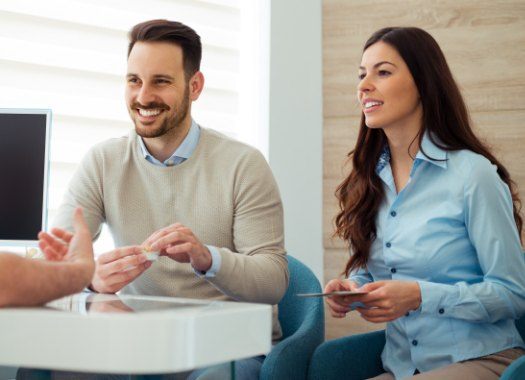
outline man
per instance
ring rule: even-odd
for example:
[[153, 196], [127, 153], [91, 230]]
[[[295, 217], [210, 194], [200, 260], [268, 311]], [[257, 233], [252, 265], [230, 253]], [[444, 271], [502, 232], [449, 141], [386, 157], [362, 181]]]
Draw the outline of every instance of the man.
[[[13, 254], [5, 253], [0, 253], [0, 307], [11, 306], [31, 306], [40, 305], [52, 300], [82, 291], [91, 282], [95, 268], [91, 238], [88, 228], [82, 216], [81, 210], [77, 209], [74, 214], [73, 225], [76, 235], [68, 234], [69, 247], [60, 254], [55, 253], [56, 250], [48, 246], [59, 241], [50, 235], [48, 240], [39, 245], [49, 261], [23, 258]], [[53, 233], [60, 234], [65, 232], [54, 228]]]
[[[282, 205], [275, 181], [263, 156], [254, 149], [196, 124], [191, 117], [192, 102], [198, 100], [204, 85], [204, 76], [200, 71], [201, 49], [200, 37], [190, 28], [180, 23], [163, 20], [152, 20], [137, 25], [130, 31], [126, 92], [127, 107], [135, 127], [127, 137], [109, 140], [94, 147], [85, 157], [71, 183], [54, 224], [70, 229], [70, 210], [80, 204], [85, 210], [87, 222], [94, 236], [98, 235], [102, 223], [107, 222], [118, 248], [99, 257], [91, 289], [97, 292], [233, 300], [277, 304], [286, 291], [288, 280], [287, 262], [283, 245]], [[236, 374], [238, 378], [257, 378], [261, 359], [241, 362]], [[143, 250], [159, 251], [162, 257], [152, 265], [145, 257]], [[280, 329], [274, 314], [273, 339], [280, 338]]]

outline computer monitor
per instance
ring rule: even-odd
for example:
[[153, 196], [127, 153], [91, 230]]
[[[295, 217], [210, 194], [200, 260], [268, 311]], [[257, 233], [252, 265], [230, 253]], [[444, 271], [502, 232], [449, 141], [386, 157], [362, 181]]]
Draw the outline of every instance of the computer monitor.
[[38, 109], [0, 109], [0, 245], [15, 246], [36, 246], [38, 240], [37, 235], [39, 231], [46, 229], [48, 176], [49, 170], [49, 149], [51, 118], [51, 111]]

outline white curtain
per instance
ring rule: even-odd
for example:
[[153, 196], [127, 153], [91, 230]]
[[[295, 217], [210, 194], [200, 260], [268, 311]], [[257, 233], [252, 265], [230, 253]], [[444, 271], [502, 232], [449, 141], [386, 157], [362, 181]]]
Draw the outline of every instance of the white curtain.
[[[132, 26], [147, 19], [162, 18], [180, 21], [194, 28], [201, 37], [203, 44], [202, 70], [206, 79], [205, 91], [192, 109], [197, 122], [262, 148], [264, 154], [265, 142], [260, 140], [261, 128], [258, 111], [264, 97], [258, 76], [257, 61], [243, 58], [255, 51], [263, 39], [257, 37], [264, 33], [260, 26], [266, 22], [253, 12], [260, 12], [261, 1], [207, 0], [0, 0], [0, 108], [50, 108], [53, 113], [51, 141], [51, 166], [48, 213], [51, 222], [77, 164], [89, 147], [107, 138], [125, 135], [132, 126], [124, 102], [124, 80], [126, 68], [127, 33]], [[99, 250], [110, 249], [112, 242], [105, 232], [98, 243]], [[248, 116], [242, 108], [253, 110]], [[248, 62], [250, 68], [243, 67], [243, 62]], [[256, 36], [249, 41], [245, 36]]]

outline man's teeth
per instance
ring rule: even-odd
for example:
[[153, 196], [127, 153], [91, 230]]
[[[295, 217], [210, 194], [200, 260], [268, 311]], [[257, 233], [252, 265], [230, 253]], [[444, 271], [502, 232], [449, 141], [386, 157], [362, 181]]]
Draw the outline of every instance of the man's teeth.
[[384, 104], [381, 102], [368, 102], [364, 104], [365, 109], [366, 109], [370, 108], [374, 106]]
[[138, 111], [141, 116], [149, 117], [151, 116], [155, 116], [161, 113], [161, 110], [159, 109], [153, 109], [149, 110], [141, 109], [139, 107]]

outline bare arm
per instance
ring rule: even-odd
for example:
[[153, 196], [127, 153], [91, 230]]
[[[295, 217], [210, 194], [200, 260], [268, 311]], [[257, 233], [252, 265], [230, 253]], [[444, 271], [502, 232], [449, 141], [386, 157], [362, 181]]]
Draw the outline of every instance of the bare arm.
[[88, 267], [84, 263], [70, 262], [52, 262], [41, 260], [33, 260], [6, 253], [0, 253], [0, 307], [7, 306], [31, 306], [43, 304], [51, 300], [81, 291], [91, 281], [91, 274]]
[[78, 292], [89, 284], [93, 276], [95, 265], [93, 255], [93, 250], [90, 233], [82, 215], [81, 209], [75, 209], [73, 226], [76, 234], [69, 234], [67, 248], [62, 251], [54, 249], [53, 246], [65, 246], [58, 236], [63, 236], [68, 232], [56, 229], [53, 235], [41, 233], [49, 237], [39, 245], [49, 261], [33, 260], [20, 257], [7, 253], [0, 253], [0, 306], [32, 306], [42, 304], [54, 299]]

